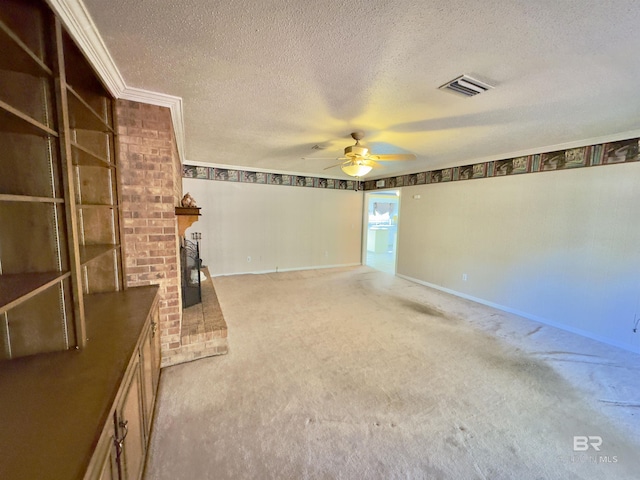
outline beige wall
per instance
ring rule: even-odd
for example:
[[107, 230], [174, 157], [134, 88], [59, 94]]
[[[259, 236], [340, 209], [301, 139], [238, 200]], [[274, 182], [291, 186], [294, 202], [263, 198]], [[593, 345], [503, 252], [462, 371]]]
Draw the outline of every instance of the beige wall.
[[202, 218], [187, 231], [186, 239], [190, 239], [190, 232], [202, 232], [201, 257], [213, 276], [249, 272], [261, 272], [361, 264], [361, 229], [363, 201], [363, 192], [241, 183], [183, 178], [183, 191], [191, 194], [201, 208]]
[[[632, 333], [635, 316], [640, 314], [640, 180], [640, 163], [623, 164], [408, 187], [401, 188], [397, 273], [401, 276], [631, 350], [640, 352], [640, 333]], [[363, 200], [362, 192], [227, 182], [184, 178], [183, 190], [192, 194], [202, 208], [203, 218], [187, 231], [203, 232], [202, 257], [214, 275], [359, 264], [361, 260], [361, 232]]]
[[[403, 188], [398, 241], [398, 274], [512, 311], [633, 350], [640, 351], [638, 335], [632, 332], [640, 296], [640, 163], [626, 164], [427, 185]], [[461, 279], [466, 272], [467, 282]]]

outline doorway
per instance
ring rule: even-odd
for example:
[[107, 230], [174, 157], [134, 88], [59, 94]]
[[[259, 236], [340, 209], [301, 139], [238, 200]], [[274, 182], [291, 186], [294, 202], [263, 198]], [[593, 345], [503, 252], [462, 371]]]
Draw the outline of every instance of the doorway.
[[366, 208], [364, 224], [366, 228], [364, 235], [364, 263], [368, 266], [387, 273], [395, 274], [396, 268], [396, 253], [400, 196], [400, 190], [390, 190], [367, 193], [365, 201]]

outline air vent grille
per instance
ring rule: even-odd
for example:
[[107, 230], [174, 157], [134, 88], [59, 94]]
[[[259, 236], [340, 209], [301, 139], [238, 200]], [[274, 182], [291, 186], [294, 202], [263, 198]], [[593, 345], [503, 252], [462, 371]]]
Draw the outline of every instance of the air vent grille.
[[467, 97], [475, 96], [492, 88], [492, 86], [465, 75], [463, 75], [439, 87], [439, 89], [447, 91]]

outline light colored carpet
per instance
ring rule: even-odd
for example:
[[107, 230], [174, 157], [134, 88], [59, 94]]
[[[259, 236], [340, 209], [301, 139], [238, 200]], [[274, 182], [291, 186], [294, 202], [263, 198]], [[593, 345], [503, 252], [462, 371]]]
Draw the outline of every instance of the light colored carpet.
[[[458, 298], [364, 267], [214, 278], [214, 282], [229, 330], [229, 354], [163, 369], [145, 479], [190, 479], [638, 479], [640, 474], [640, 356]], [[591, 436], [599, 452], [579, 438], [574, 452], [574, 436]]]

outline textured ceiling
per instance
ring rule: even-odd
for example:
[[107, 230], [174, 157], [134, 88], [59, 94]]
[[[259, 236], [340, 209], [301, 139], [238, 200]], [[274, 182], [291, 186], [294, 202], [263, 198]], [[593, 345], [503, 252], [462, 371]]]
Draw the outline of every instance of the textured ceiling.
[[[183, 97], [187, 162], [198, 162], [313, 175], [343, 176], [338, 168], [323, 172], [353, 141], [348, 134], [356, 129], [366, 132], [365, 142], [376, 153], [415, 153], [417, 161], [388, 163], [368, 176], [372, 178], [472, 163], [477, 160], [507, 158], [515, 154], [545, 151], [561, 145], [617, 135], [639, 129], [640, 35], [640, 3], [636, 0], [540, 0], [532, 2], [505, 0], [464, 1], [418, 0], [243, 0], [221, 1], [83, 0], [128, 86]], [[494, 90], [466, 99], [437, 89], [440, 85], [464, 73], [495, 86]], [[311, 149], [316, 143], [327, 148], [320, 151]]]

